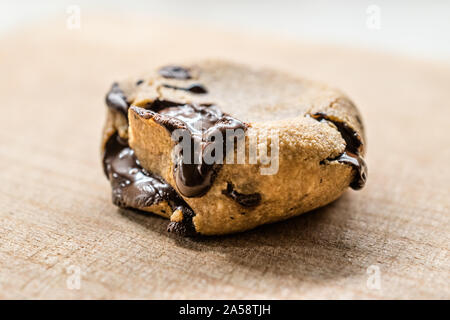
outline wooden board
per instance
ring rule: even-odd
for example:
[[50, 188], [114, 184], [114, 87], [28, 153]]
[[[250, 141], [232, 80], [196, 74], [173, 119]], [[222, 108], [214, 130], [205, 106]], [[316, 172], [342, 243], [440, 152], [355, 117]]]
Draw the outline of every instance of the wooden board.
[[[82, 17], [81, 30], [67, 30], [64, 18], [19, 30], [3, 36], [0, 43], [0, 91], [1, 95], [0, 142], [0, 298], [288, 298], [450, 298], [449, 228], [450, 224], [450, 70], [450, 66], [352, 49], [307, 45], [262, 35], [228, 33], [203, 27], [136, 17], [98, 17], [87, 14]], [[112, 81], [133, 74], [139, 74], [159, 64], [209, 57], [215, 57], [283, 69], [312, 79], [325, 81], [344, 90], [362, 110], [367, 128], [369, 179], [366, 188], [359, 192], [349, 191], [339, 200], [326, 207], [293, 219], [237, 235], [199, 239], [179, 238], [165, 232], [167, 221], [155, 216], [117, 209], [110, 201], [110, 189], [101, 169], [99, 153], [100, 134], [104, 119], [104, 95]], [[78, 270], [82, 276], [78, 290], [76, 278]]]

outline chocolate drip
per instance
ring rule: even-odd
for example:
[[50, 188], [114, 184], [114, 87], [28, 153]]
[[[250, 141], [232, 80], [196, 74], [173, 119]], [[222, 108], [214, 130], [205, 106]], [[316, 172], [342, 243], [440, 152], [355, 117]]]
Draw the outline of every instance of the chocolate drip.
[[195, 227], [192, 220], [195, 215], [190, 207], [188, 212], [185, 207], [179, 207], [178, 209], [182, 210], [183, 214], [183, 220], [179, 222], [176, 222], [172, 221], [168, 224], [167, 229], [168, 232], [174, 233], [183, 236], [194, 236], [199, 234], [195, 231]]
[[[182, 137], [188, 137], [190, 141], [186, 143], [191, 143], [191, 150], [190, 154], [183, 154], [183, 150], [178, 142], [175, 148], [175, 156], [174, 179], [181, 194], [187, 197], [196, 197], [204, 195], [210, 188], [221, 166], [221, 163], [208, 163], [205, 159], [204, 149], [214, 142], [213, 137], [221, 135], [223, 143], [222, 150], [226, 151], [226, 130], [246, 129], [246, 125], [242, 122], [230, 116], [223, 114], [215, 105], [197, 105], [191, 104], [179, 105], [168, 102], [164, 102], [165, 108], [158, 108], [162, 101], [158, 101], [156, 107], [149, 105], [147, 111], [133, 106], [133, 110], [144, 117], [152, 117], [158, 123], [164, 126], [171, 134], [178, 129]], [[152, 110], [159, 109], [156, 113]]]
[[259, 193], [247, 194], [240, 193], [235, 190], [232, 183], [228, 182], [227, 187], [224, 191], [223, 189], [221, 193], [229, 197], [238, 203], [242, 206], [247, 207], [254, 207], [258, 205], [261, 201], [261, 196]]
[[[357, 154], [351, 153], [350, 151], [346, 151], [338, 156], [334, 158], [329, 158], [325, 160], [330, 161], [339, 161], [337, 162], [348, 164], [356, 168], [356, 174], [353, 180], [350, 184], [350, 187], [355, 190], [358, 190], [364, 187], [365, 183], [367, 179], [367, 166], [363, 158]], [[324, 161], [321, 161], [321, 165], [325, 163]]]
[[164, 200], [169, 200], [173, 195], [173, 188], [160, 178], [149, 174], [146, 170], [141, 167], [139, 162], [135, 156], [134, 151], [129, 147], [127, 142], [121, 139], [116, 132], [106, 143], [103, 161], [104, 169], [105, 173], [110, 181], [113, 189], [113, 202], [122, 207], [130, 207], [141, 208], [150, 206]]
[[162, 201], [167, 201], [172, 210], [181, 210], [183, 215], [183, 221], [169, 224], [169, 231], [176, 232], [186, 235], [191, 235], [195, 234], [195, 229], [192, 222], [194, 215], [193, 211], [168, 183], [162, 178], [148, 172], [140, 166], [139, 162], [135, 156], [134, 151], [129, 147], [127, 142], [122, 139], [116, 133], [109, 138], [106, 144], [103, 159], [103, 165], [104, 171], [112, 186], [112, 193], [113, 203], [118, 206], [126, 208], [143, 208], [160, 203]]
[[108, 107], [112, 109], [120, 112], [127, 117], [128, 113], [129, 104], [128, 103], [126, 97], [124, 93], [120, 88], [118, 84], [119, 83], [113, 83], [113, 84], [110, 90], [107, 94], [105, 100]]
[[199, 84], [193, 84], [187, 87], [181, 87], [167, 84], [163, 84], [163, 87], [172, 89], [177, 90], [182, 90], [197, 94], [205, 94], [208, 92], [206, 88], [203, 85]]
[[166, 66], [159, 69], [158, 72], [162, 77], [172, 79], [177, 79], [184, 80], [191, 79], [191, 75], [188, 69], [184, 68], [180, 66], [168, 65], [170, 66]]
[[[202, 105], [182, 104], [165, 100], [155, 100], [144, 108], [132, 107], [141, 117], [152, 118], [163, 126], [170, 132], [179, 129], [184, 130], [192, 146], [190, 154], [183, 154], [183, 148], [175, 148], [175, 166], [173, 174], [180, 193], [188, 197], [196, 197], [205, 194], [210, 188], [221, 165], [220, 163], [205, 163], [203, 156], [204, 149], [213, 142], [213, 137], [220, 133], [223, 140], [223, 150], [226, 150], [226, 129], [246, 129], [246, 125], [240, 121], [222, 113], [217, 106], [206, 104]], [[142, 168], [134, 152], [128, 145], [127, 141], [121, 139], [116, 132], [107, 141], [103, 158], [103, 166], [105, 174], [111, 182], [113, 203], [120, 207], [142, 209], [154, 205], [166, 200], [173, 212], [180, 210], [182, 215], [182, 220], [169, 222], [167, 231], [187, 236], [196, 234], [195, 227], [193, 223], [194, 212], [181, 197], [164, 179], [149, 172]], [[106, 103], [108, 107], [121, 113], [128, 119], [128, 110], [130, 106], [124, 93], [115, 82], [106, 96]], [[168, 78], [189, 79], [190, 75], [187, 69], [176, 67], [167, 67], [160, 70], [160, 74]], [[246, 198], [241, 194], [232, 191], [229, 195], [244, 206], [251, 206], [256, 198]], [[201, 85], [195, 84], [186, 88], [174, 87], [173, 88], [201, 94], [208, 91]], [[135, 85], [140, 85], [144, 82], [140, 80]]]
[[[355, 169], [356, 173], [353, 180], [350, 184], [350, 187], [355, 190], [359, 190], [364, 186], [367, 179], [368, 171], [366, 163], [360, 154], [360, 150], [363, 146], [361, 138], [357, 132], [350, 127], [347, 123], [333, 119], [324, 113], [316, 113], [311, 116], [315, 119], [322, 122], [330, 122], [334, 124], [346, 143], [346, 148], [343, 153], [335, 158], [329, 158], [325, 161], [336, 161], [351, 165]], [[326, 162], [321, 161], [321, 165]]]

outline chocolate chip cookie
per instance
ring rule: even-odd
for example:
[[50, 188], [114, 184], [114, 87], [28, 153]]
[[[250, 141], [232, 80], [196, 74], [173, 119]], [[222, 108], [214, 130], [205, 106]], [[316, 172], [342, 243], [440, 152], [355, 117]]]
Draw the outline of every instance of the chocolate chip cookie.
[[126, 80], [113, 84], [106, 96], [107, 116], [102, 142], [102, 155], [104, 171], [111, 184], [113, 201], [116, 205], [155, 213], [170, 219], [168, 230], [183, 235], [210, 235], [231, 233], [250, 229], [262, 224], [283, 220], [322, 206], [338, 198], [349, 186], [356, 190], [363, 187], [367, 177], [367, 168], [363, 159], [366, 144], [361, 116], [354, 104], [341, 92], [325, 85], [305, 80], [279, 71], [254, 68], [239, 64], [217, 61], [207, 61], [193, 64], [163, 66], [145, 77]]

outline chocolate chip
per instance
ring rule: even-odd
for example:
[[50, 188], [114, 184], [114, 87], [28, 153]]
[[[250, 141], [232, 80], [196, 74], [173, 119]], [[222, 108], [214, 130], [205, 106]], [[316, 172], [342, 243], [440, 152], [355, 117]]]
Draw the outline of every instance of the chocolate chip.
[[180, 66], [168, 65], [170, 66], [166, 66], [159, 69], [158, 72], [162, 77], [172, 79], [179, 79], [184, 80], [191, 79], [191, 75], [188, 69], [184, 68]]
[[181, 87], [167, 84], [163, 84], [163, 87], [172, 89], [177, 90], [181, 90], [186, 91], [197, 94], [205, 94], [208, 92], [206, 88], [203, 85], [199, 84], [193, 84], [187, 87]]
[[124, 93], [120, 88], [118, 83], [113, 83], [113, 84], [110, 90], [107, 94], [105, 98], [106, 103], [108, 107], [112, 109], [120, 112], [126, 116], [124, 117], [127, 117], [129, 105], [127, 101], [126, 97]]
[[315, 119], [322, 122], [329, 122], [334, 124], [346, 143], [346, 148], [344, 152], [335, 158], [330, 158], [320, 161], [320, 164], [323, 165], [331, 161], [336, 161], [350, 165], [355, 169], [356, 173], [353, 180], [350, 184], [350, 187], [355, 190], [361, 189], [366, 183], [368, 172], [367, 166], [360, 154], [360, 150], [363, 145], [361, 138], [357, 132], [350, 127], [345, 122], [334, 119], [331, 118], [324, 113], [316, 113], [311, 116]]
[[209, 92], [207, 90], [203, 85], [199, 84], [194, 84], [186, 88], [187, 90], [187, 91], [198, 94], [205, 94]]
[[144, 80], [141, 79], [137, 81], [136, 84], [137, 85], [139, 86], [140, 85], [145, 82], [144, 81]]
[[240, 193], [235, 190], [232, 183], [228, 182], [227, 184], [227, 188], [224, 190], [222, 190], [222, 194], [227, 195], [225, 196], [229, 197], [238, 203], [242, 206], [247, 207], [254, 207], [258, 205], [261, 201], [261, 196], [259, 193], [247, 194]]

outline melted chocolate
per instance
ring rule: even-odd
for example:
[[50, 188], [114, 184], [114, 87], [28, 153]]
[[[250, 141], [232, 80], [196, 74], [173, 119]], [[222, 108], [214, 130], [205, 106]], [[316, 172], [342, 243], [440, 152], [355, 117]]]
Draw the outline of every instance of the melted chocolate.
[[223, 189], [221, 193], [229, 197], [238, 203], [242, 206], [247, 207], [254, 207], [258, 205], [261, 201], [261, 196], [259, 193], [247, 194], [240, 193], [235, 190], [232, 183], [228, 182], [227, 187], [224, 191]]
[[191, 79], [191, 75], [188, 69], [184, 68], [180, 66], [168, 65], [170, 66], [166, 66], [159, 69], [158, 72], [162, 77], [172, 79], [177, 79], [184, 80]]
[[[350, 184], [350, 187], [355, 190], [361, 189], [366, 183], [368, 171], [367, 166], [364, 160], [360, 154], [360, 150], [363, 146], [361, 138], [357, 132], [350, 127], [344, 122], [332, 119], [324, 113], [316, 113], [311, 116], [315, 119], [322, 122], [330, 122], [334, 124], [346, 143], [346, 149], [342, 154], [335, 158], [329, 158], [325, 161], [335, 161], [351, 165], [355, 169], [356, 173], [353, 180]], [[326, 162], [321, 160], [321, 165]]]
[[[179, 129], [185, 130], [192, 146], [190, 154], [183, 154], [182, 148], [175, 148], [175, 166], [173, 174], [180, 193], [188, 197], [196, 197], [205, 194], [210, 188], [222, 164], [216, 163], [209, 164], [204, 161], [203, 152], [206, 147], [213, 142], [213, 137], [220, 133], [223, 139], [223, 150], [226, 150], [226, 129], [246, 129], [246, 125], [240, 121], [222, 113], [216, 106], [207, 104], [202, 105], [182, 104], [164, 100], [156, 100], [144, 108], [132, 107], [141, 117], [152, 118], [163, 126], [170, 132]], [[127, 141], [121, 139], [116, 132], [106, 143], [103, 159], [103, 165], [104, 171], [111, 183], [113, 203], [121, 207], [142, 208], [149, 207], [163, 201], [167, 201], [173, 211], [182, 210], [183, 219], [179, 222], [169, 222], [168, 231], [184, 235], [192, 235], [197, 234], [192, 220], [195, 215], [193, 211], [171, 186], [162, 178], [146, 171], [140, 164], [133, 151], [128, 145]], [[127, 118], [129, 105], [126, 96], [117, 83], [114, 83], [106, 96], [106, 103], [108, 107], [121, 113]], [[243, 206], [256, 206], [260, 200], [260, 194], [248, 195], [241, 194], [231, 189], [228, 195]], [[160, 74], [168, 78], [189, 79], [190, 75], [188, 70], [178, 67], [166, 67], [159, 70]], [[195, 93], [206, 93], [207, 91], [202, 85], [194, 84], [187, 88], [173, 87]], [[138, 81], [135, 85], [141, 85], [143, 81]]]
[[338, 156], [335, 160], [341, 163], [345, 163], [350, 165], [357, 169], [357, 173], [353, 180], [350, 184], [350, 187], [355, 190], [358, 190], [364, 187], [365, 183], [367, 179], [367, 166], [363, 158], [357, 154], [354, 154], [348, 151], [341, 154], [343, 155]]
[[[163, 103], [167, 107], [159, 108], [162, 102], [158, 101], [155, 106], [151, 105], [147, 106], [147, 111], [137, 107], [132, 107], [139, 115], [146, 118], [151, 117], [157, 122], [164, 126], [171, 133], [177, 129], [190, 139], [191, 146], [191, 150], [190, 154], [184, 154], [181, 145], [177, 144], [175, 148], [175, 156], [174, 179], [181, 194], [187, 197], [198, 197], [204, 195], [210, 188], [222, 164], [214, 163], [206, 163], [203, 152], [213, 141], [212, 137], [221, 134], [223, 142], [222, 150], [226, 150], [226, 130], [246, 129], [246, 125], [242, 122], [236, 119], [224, 114], [215, 105], [198, 105], [190, 104], [180, 105], [168, 102]], [[155, 109], [159, 109], [156, 114]]]
[[311, 116], [318, 121], [330, 122], [333, 123], [341, 134], [342, 137], [346, 143], [346, 150], [347, 150], [353, 153], [358, 154], [359, 150], [362, 145], [362, 140], [358, 133], [350, 127], [349, 127], [347, 123], [340, 121], [333, 120], [324, 113], [317, 113]]
[[120, 112], [127, 117], [128, 113], [129, 104], [128, 103], [124, 93], [120, 88], [118, 84], [119, 83], [113, 83], [113, 84], [110, 90], [107, 94], [105, 100], [108, 107], [112, 109]]
[[182, 211], [184, 219], [180, 222], [171, 222], [168, 227], [169, 231], [179, 233], [183, 235], [192, 235], [196, 233], [192, 221], [194, 214], [192, 210], [170, 185], [161, 178], [153, 174], [151, 174], [141, 167], [139, 162], [135, 156], [134, 151], [129, 147], [127, 142], [122, 139], [116, 133], [109, 138], [106, 144], [103, 159], [103, 165], [104, 171], [112, 186], [112, 198], [115, 205], [126, 208], [143, 208], [157, 204], [162, 201], [167, 201], [173, 211], [178, 209]]
[[207, 90], [203, 85], [199, 84], [193, 84], [187, 87], [181, 87], [172, 85], [164, 84], [163, 83], [163, 87], [178, 90], [182, 90], [197, 94], [205, 94], [209, 92]]

